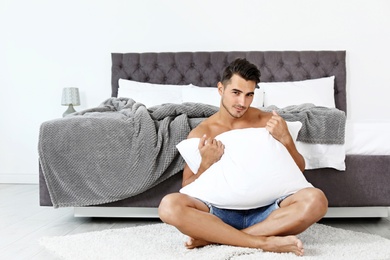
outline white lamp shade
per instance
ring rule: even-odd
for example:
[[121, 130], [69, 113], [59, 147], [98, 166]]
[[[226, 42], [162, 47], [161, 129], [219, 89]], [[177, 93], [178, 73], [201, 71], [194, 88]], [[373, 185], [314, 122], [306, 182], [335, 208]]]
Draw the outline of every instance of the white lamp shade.
[[61, 104], [64, 105], [71, 105], [75, 106], [80, 105], [79, 91], [78, 88], [74, 88], [73, 87], [69, 88], [64, 88], [62, 94], [62, 100]]

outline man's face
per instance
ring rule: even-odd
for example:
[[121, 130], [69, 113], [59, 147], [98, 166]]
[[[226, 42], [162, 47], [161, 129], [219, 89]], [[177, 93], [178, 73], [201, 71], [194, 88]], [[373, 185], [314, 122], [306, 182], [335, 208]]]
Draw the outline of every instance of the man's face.
[[234, 74], [231, 79], [230, 83], [225, 86], [220, 83], [218, 85], [218, 89], [221, 96], [221, 101], [222, 105], [231, 116], [235, 118], [239, 118], [243, 116], [249, 107], [253, 100], [255, 87], [256, 87], [256, 83], [253, 81], [247, 81], [239, 76]]

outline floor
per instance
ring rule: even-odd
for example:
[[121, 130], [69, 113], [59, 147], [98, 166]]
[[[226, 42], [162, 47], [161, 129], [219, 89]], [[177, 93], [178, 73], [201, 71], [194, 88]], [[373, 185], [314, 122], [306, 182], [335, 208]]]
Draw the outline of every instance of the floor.
[[[46, 236], [57, 236], [81, 233], [86, 232], [127, 227], [148, 224], [160, 223], [159, 219], [137, 219], [85, 218], [74, 218], [72, 209], [68, 208], [55, 209], [48, 207], [40, 207], [38, 202], [39, 200], [39, 190], [38, 185], [0, 184], [0, 259], [57, 259], [38, 244], [39, 238]], [[320, 223], [340, 228], [374, 234], [390, 239], [390, 216], [389, 218], [339, 219], [323, 219]]]

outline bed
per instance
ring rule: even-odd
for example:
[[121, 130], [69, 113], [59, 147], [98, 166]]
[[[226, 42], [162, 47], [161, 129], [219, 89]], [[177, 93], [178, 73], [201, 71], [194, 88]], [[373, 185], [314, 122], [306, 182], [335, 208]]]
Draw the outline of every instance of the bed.
[[[43, 125], [60, 126], [60, 129], [65, 129], [69, 122], [78, 120], [78, 128], [86, 124], [82, 119], [83, 114], [92, 114], [96, 123], [102, 112], [113, 112], [113, 107], [136, 107], [133, 103], [117, 98], [121, 90], [120, 84], [125, 85], [124, 80], [132, 81], [137, 89], [151, 87], [142, 83], [146, 82], [154, 87], [161, 85], [171, 87], [169, 91], [158, 92], [155, 88], [148, 93], [167, 98], [167, 102], [177, 94], [175, 87], [189, 89], [186, 102], [198, 102], [192, 92], [194, 87], [202, 88], [206, 91], [214, 91], [223, 69], [231, 60], [239, 57], [247, 59], [258, 66], [261, 72], [261, 80], [265, 88], [267, 83], [300, 82], [332, 77], [333, 86], [331, 94], [333, 105], [339, 110], [347, 114], [346, 69], [346, 51], [259, 51], [235, 52], [124, 53], [112, 53], [112, 64], [111, 99], [95, 109], [84, 111], [78, 115], [43, 123]], [[341, 166], [336, 165], [314, 166], [304, 172], [306, 179], [315, 186], [323, 190], [329, 201], [329, 210], [326, 217], [387, 217], [390, 204], [390, 154], [367, 154], [363, 152], [355, 154], [353, 149], [335, 145], [338, 152], [348, 150], [342, 159]], [[87, 205], [57, 204], [53, 203], [55, 188], [63, 188], [65, 196], [72, 190], [62, 182], [51, 186], [48, 181], [52, 178], [49, 173], [55, 171], [43, 158], [50, 152], [42, 148], [42, 143], [50, 137], [52, 141], [44, 147], [54, 147], [61, 139], [53, 138], [52, 133], [41, 126], [39, 152], [40, 157], [39, 170], [40, 205], [58, 207], [73, 206], [75, 216], [98, 217], [158, 217], [157, 208], [163, 196], [169, 193], [176, 192], [181, 188], [181, 175], [183, 162], [178, 153], [172, 150], [172, 157], [176, 162], [174, 166], [168, 165], [164, 170], [158, 169], [159, 165], [155, 165], [163, 177], [163, 181], [154, 181], [150, 188], [131, 196], [119, 199], [111, 197], [108, 203], [94, 203]], [[209, 106], [200, 114], [194, 113], [188, 127], [192, 128], [203, 119], [215, 112], [213, 106]], [[116, 135], [115, 130], [105, 125], [97, 124], [95, 126], [107, 128], [105, 134], [112, 142]], [[69, 163], [62, 168], [69, 169], [57, 174], [72, 175], [77, 169]], [[262, 92], [261, 106], [273, 101], [266, 99], [273, 95]], [[214, 101], [211, 95], [204, 95], [202, 100], [210, 100], [209, 105]], [[68, 182], [76, 184], [81, 180], [69, 177]], [[346, 133], [353, 128], [353, 124], [346, 124]], [[99, 160], [107, 160], [106, 155], [99, 154]], [[146, 152], [137, 159], [141, 160], [149, 156]], [[111, 186], [115, 179], [108, 185], [107, 190], [116, 189]], [[108, 154], [114, 150], [111, 145], [107, 148]], [[185, 134], [174, 141], [185, 139]], [[59, 151], [64, 151], [64, 140]], [[78, 155], [87, 158], [84, 151]], [[279, 100], [280, 104], [285, 104], [286, 100]], [[333, 154], [333, 150], [327, 150], [327, 154]], [[184, 114], [195, 112], [184, 110]], [[149, 107], [156, 105], [151, 101]], [[115, 143], [116, 147], [121, 147], [121, 144]], [[120, 160], [113, 165], [120, 164]], [[72, 140], [77, 143], [79, 139]], [[143, 149], [141, 144], [138, 149]]]

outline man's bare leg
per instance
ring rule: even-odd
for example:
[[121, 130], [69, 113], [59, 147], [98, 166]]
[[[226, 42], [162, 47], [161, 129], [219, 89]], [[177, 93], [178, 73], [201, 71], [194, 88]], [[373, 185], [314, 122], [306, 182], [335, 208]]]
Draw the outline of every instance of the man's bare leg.
[[[276, 236], [297, 235], [322, 218], [326, 214], [327, 208], [327, 200], [323, 192], [315, 188], [308, 188], [300, 191], [282, 201], [280, 205], [280, 208], [271, 213], [269, 217], [262, 222], [242, 230], [245, 233], [257, 236]], [[208, 245], [210, 242], [203, 240], [192, 238], [189, 241], [191, 247], [196, 247]]]
[[[293, 236], [280, 237], [274, 236], [260, 236], [248, 234], [232, 227], [226, 224], [217, 217], [209, 213], [208, 207], [200, 201], [184, 194], [174, 193], [166, 196], [162, 201], [159, 208], [159, 216], [165, 223], [170, 224], [179, 229], [182, 233], [187, 235], [195, 241], [209, 241], [209, 243], [213, 243], [252, 248], [259, 248], [266, 251], [279, 252], [292, 252], [298, 255], [303, 255], [303, 247], [302, 243], [297, 237]], [[192, 248], [190, 244], [187, 248]]]
[[274, 211], [263, 221], [245, 229], [243, 231], [249, 234], [266, 236], [295, 235], [299, 234], [318, 221], [326, 214], [328, 207], [328, 202], [322, 191], [316, 188], [307, 188], [299, 191], [283, 200], [280, 204], [280, 208]]

